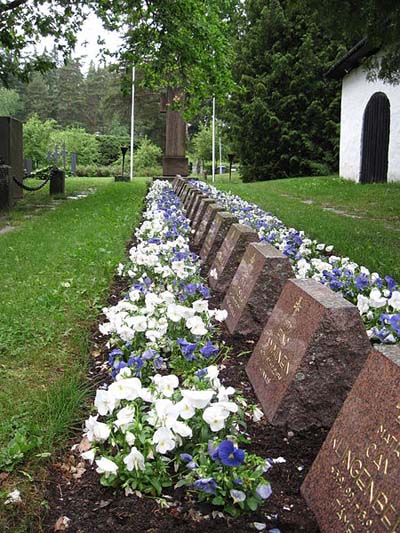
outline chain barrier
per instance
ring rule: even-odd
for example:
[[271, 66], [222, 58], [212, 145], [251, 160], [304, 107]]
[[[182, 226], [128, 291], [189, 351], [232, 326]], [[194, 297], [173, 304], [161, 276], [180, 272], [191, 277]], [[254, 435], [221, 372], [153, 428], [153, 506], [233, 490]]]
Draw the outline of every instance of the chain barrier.
[[[13, 176], [12, 178], [15, 183], [22, 189], [30, 192], [34, 192], [39, 190], [43, 188], [48, 182], [52, 177], [54, 173], [57, 169], [58, 168], [54, 167], [50, 170], [50, 173], [47, 178], [46, 178], [42, 184], [36, 187], [31, 187], [26, 185]], [[24, 179], [26, 179], [32, 176], [33, 177], [32, 173], [31, 175], [24, 177]]]

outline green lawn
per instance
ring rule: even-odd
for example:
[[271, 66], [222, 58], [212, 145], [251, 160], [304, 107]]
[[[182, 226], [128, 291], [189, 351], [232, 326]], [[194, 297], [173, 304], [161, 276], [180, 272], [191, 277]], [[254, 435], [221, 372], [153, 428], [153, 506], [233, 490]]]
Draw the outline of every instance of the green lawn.
[[334, 245], [336, 254], [348, 256], [353, 260], [383, 275], [389, 274], [400, 281], [400, 183], [360, 185], [334, 176], [313, 178], [299, 178], [253, 183], [242, 183], [235, 176], [230, 183], [227, 176], [216, 175], [216, 186], [223, 190], [230, 190], [244, 199], [257, 204], [280, 218], [287, 225], [303, 230], [310, 236], [321, 242]]
[[125, 254], [125, 244], [141, 217], [142, 202], [146, 191], [146, 180], [138, 179], [131, 183], [114, 183], [110, 178], [67, 179], [67, 195], [91, 188], [96, 190], [87, 197], [77, 200], [71, 199], [53, 203], [54, 210], [43, 207], [49, 201], [48, 190], [36, 193], [28, 193], [15, 211], [0, 214], [3, 224], [17, 225], [16, 229], [0, 236], [0, 427], [0, 472], [5, 469], [16, 471], [20, 469], [19, 459], [35, 459], [38, 453], [45, 454], [61, 444], [76, 424], [81, 425], [82, 408], [87, 392], [86, 378], [89, 359], [90, 327], [106, 300], [115, 268]]

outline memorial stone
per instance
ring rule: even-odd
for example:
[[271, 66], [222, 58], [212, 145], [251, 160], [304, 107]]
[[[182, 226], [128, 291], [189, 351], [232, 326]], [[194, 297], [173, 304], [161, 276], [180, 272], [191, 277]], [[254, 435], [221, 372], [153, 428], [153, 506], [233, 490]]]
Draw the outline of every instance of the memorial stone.
[[12, 180], [12, 176], [22, 183], [24, 177], [23, 154], [23, 145], [22, 122], [11, 117], [0, 117], [0, 156], [2, 163], [11, 167], [10, 174], [9, 186], [11, 190], [11, 196], [14, 200], [22, 198], [23, 194], [22, 189]]
[[322, 533], [370, 533], [389, 532], [394, 533], [400, 531], [400, 492], [399, 488], [400, 470], [400, 346], [379, 346], [370, 352], [367, 360], [344, 404], [301, 488], [301, 492], [316, 517]]
[[242, 224], [233, 224], [229, 229], [228, 233], [216, 255], [215, 259], [211, 267], [208, 280], [211, 287], [215, 292], [221, 293], [225, 293], [232, 281], [246, 250], [247, 246], [252, 242], [256, 242], [259, 240], [256, 231]]
[[222, 307], [228, 314], [225, 323], [231, 334], [252, 335], [258, 337], [268, 320], [285, 284], [294, 274], [289, 259], [278, 250], [268, 243], [253, 243], [248, 246], [223, 300]]
[[198, 203], [198, 208], [193, 220], [192, 228], [194, 232], [196, 232], [201, 222], [204, 218], [205, 213], [209, 205], [214, 204], [216, 204], [215, 203], [214, 199], [209, 198], [205, 198]]
[[200, 222], [193, 239], [193, 246], [196, 248], [201, 249], [202, 246], [206, 238], [212, 224], [217, 213], [223, 211], [223, 208], [214, 203], [210, 203], [207, 207], [205, 211], [204, 216]]
[[72, 176], [76, 176], [77, 168], [77, 154], [74, 152], [72, 152], [71, 155], [71, 174]]
[[189, 185], [188, 189], [183, 201], [185, 209], [187, 210], [192, 194], [194, 194], [195, 190], [193, 186]]
[[233, 215], [227, 212], [222, 211], [217, 213], [216, 214], [204, 241], [204, 242], [199, 254], [203, 264], [203, 272], [207, 273], [212, 264], [213, 263], [218, 251], [221, 247], [224, 240], [227, 235], [229, 230], [233, 224], [238, 222], [238, 219]]
[[357, 307], [327, 287], [312, 279], [288, 280], [246, 367], [246, 371], [269, 422], [278, 426], [285, 426], [296, 431], [307, 430], [311, 428], [330, 428], [365, 361], [371, 346]]
[[188, 216], [192, 222], [192, 226], [201, 201], [202, 200], [210, 197], [200, 192], [195, 196], [191, 209], [188, 213]]
[[201, 194], [198, 190], [199, 189], [195, 188], [192, 193], [188, 202], [186, 210], [187, 214], [187, 217], [190, 218], [190, 213], [193, 207], [193, 205], [197, 197]]

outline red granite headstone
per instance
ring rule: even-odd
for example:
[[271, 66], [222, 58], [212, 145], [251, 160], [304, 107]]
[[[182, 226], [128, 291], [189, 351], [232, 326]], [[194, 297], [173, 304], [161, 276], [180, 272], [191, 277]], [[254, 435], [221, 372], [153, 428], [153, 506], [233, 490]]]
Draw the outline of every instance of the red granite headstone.
[[256, 231], [242, 224], [233, 224], [229, 229], [228, 233], [216, 255], [215, 259], [211, 267], [208, 280], [211, 287], [215, 292], [224, 293], [228, 288], [237, 270], [249, 243], [259, 241]]
[[195, 198], [192, 206], [189, 213], [188, 212], [188, 216], [192, 222], [192, 226], [193, 226], [196, 215], [200, 205], [201, 200], [206, 199], [210, 199], [207, 195], [200, 193]]
[[357, 307], [325, 286], [312, 279], [292, 280], [288, 281], [263, 331], [246, 368], [247, 373], [257, 396], [270, 423], [298, 431], [316, 427], [330, 428], [365, 361], [371, 346]]
[[264, 243], [253, 243], [248, 246], [223, 300], [222, 307], [228, 314], [225, 323], [230, 333], [259, 336], [267, 321], [276, 303], [287, 280], [295, 276], [288, 258], [270, 244]]
[[221, 247], [230, 228], [233, 224], [238, 222], [237, 218], [233, 215], [227, 212], [217, 212], [214, 219], [207, 234], [199, 254], [203, 264], [203, 272], [208, 271], [214, 261], [218, 251]]
[[322, 533], [357, 533], [400, 532], [400, 346], [383, 346], [371, 351], [366, 362], [344, 404], [301, 488], [302, 494], [316, 517]]
[[196, 213], [193, 219], [192, 225], [192, 229], [196, 232], [199, 226], [203, 219], [208, 206], [215, 203], [214, 199], [210, 198], [204, 198], [206, 199], [202, 199], [198, 205], [198, 208]]
[[212, 223], [217, 213], [223, 211], [223, 208], [214, 203], [210, 203], [207, 207], [203, 216], [195, 233], [193, 241], [193, 246], [197, 248], [201, 248], [206, 238]]
[[187, 215], [186, 215], [190, 220], [191, 218], [191, 213], [196, 202], [199, 197], [202, 196], [202, 192], [197, 189], [195, 189], [188, 204], [187, 209]]

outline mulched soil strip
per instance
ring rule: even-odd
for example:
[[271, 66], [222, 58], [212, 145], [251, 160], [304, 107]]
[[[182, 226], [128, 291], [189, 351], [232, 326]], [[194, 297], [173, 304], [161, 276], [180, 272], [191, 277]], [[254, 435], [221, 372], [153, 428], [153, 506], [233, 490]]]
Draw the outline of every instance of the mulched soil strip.
[[[164, 509], [154, 499], [132, 495], [126, 497], [121, 489], [113, 489], [101, 486], [95, 468], [85, 464], [86, 471], [81, 475], [78, 465], [82, 462], [77, 451], [70, 451], [57, 459], [49, 469], [47, 498], [49, 510], [44, 520], [44, 531], [54, 531], [54, 524], [63, 516], [70, 518], [68, 533], [104, 532], [109, 529], [114, 533], [159, 532], [230, 532], [233, 528], [237, 533], [255, 531], [252, 522], [266, 522], [266, 531], [272, 528], [279, 528], [282, 533], [293, 533], [301, 531], [316, 533], [320, 530], [313, 516], [300, 494], [300, 487], [327, 434], [324, 429], [293, 434], [283, 429], [274, 428], [263, 419], [257, 423], [248, 422], [247, 432], [253, 441], [247, 450], [266, 458], [284, 457], [286, 462], [275, 465], [267, 474], [273, 489], [272, 495], [256, 513], [236, 519], [213, 517], [212, 513], [218, 508], [197, 503], [195, 498], [182, 489], [165, 493], [171, 507]], [[245, 365], [254, 346], [254, 340], [231, 335], [223, 327], [219, 341], [232, 348], [230, 353], [223, 363], [225, 367], [220, 373], [221, 381], [241, 391], [249, 402], [257, 401], [245, 372]], [[93, 361], [90, 376], [94, 389], [100, 383], [110, 380], [102, 364], [107, 357], [106, 339], [99, 334], [97, 324], [93, 327], [92, 344]], [[128, 286], [116, 277], [111, 288], [109, 305], [114, 305]], [[210, 306], [218, 306], [220, 300], [215, 294]], [[79, 434], [70, 445], [80, 441]], [[102, 322], [104, 317], [100, 316], [98, 323]]]

